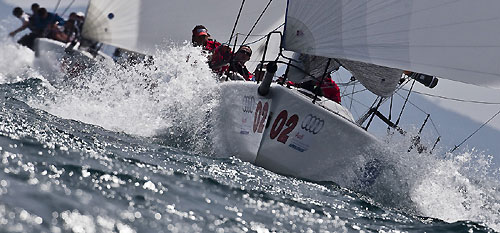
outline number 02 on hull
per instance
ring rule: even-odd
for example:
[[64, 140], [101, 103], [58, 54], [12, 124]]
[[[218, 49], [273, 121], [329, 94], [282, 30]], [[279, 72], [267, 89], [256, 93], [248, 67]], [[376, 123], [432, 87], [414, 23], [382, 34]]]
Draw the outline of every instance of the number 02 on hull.
[[221, 85], [221, 117], [220, 126], [223, 144], [228, 153], [277, 173], [288, 175], [315, 181], [333, 181], [340, 185], [351, 181], [353, 177], [361, 177], [366, 164], [372, 164], [382, 152], [380, 142], [373, 136], [355, 124], [351, 114], [341, 105], [329, 100], [318, 101], [313, 105], [311, 99], [296, 89], [291, 89], [272, 83], [270, 93], [264, 97], [257, 93], [258, 85], [254, 83], [236, 82], [226, 82]]

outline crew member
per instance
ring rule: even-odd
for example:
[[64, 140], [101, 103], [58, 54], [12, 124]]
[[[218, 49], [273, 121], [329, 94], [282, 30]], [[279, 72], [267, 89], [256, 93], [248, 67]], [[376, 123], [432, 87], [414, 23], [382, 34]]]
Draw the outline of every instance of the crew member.
[[192, 31], [192, 44], [195, 46], [201, 46], [204, 50], [209, 52], [212, 54], [216, 48], [220, 46], [222, 44], [211, 38], [205, 26], [201, 25], [197, 25]]

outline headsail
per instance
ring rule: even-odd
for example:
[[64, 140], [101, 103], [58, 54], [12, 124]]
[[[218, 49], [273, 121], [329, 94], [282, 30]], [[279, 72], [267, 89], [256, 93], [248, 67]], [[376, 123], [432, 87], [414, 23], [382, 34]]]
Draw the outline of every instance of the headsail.
[[[343, 59], [332, 59], [330, 62], [330, 66], [326, 69], [328, 58], [317, 56], [298, 53], [294, 53], [292, 64], [293, 66], [289, 67], [288, 80], [297, 83], [305, 82], [312, 79], [313, 75], [318, 81], [325, 72], [325, 71], [330, 72], [337, 69], [341, 66], [350, 71], [352, 75], [374, 94], [385, 97], [392, 95], [396, 88], [402, 75], [402, 70], [391, 68]], [[294, 68], [299, 67], [300, 69]]]
[[[221, 42], [226, 42], [230, 37], [234, 22], [241, 5], [241, 1], [229, 0], [214, 0], [210, 1], [198, 0], [143, 1], [139, 0], [90, 0], [83, 32], [84, 37], [133, 51], [151, 54], [156, 50], [156, 46], [171, 42], [180, 43], [191, 40], [191, 31], [194, 26], [201, 24], [207, 27], [211, 36]], [[276, 26], [284, 23], [284, 16], [286, 5], [284, 0], [275, 0], [271, 4], [257, 25], [252, 34], [264, 35], [273, 30]], [[238, 25], [235, 31], [241, 33], [248, 33], [255, 22], [267, 4], [270, 0], [246, 1], [239, 20]], [[251, 37], [246, 43], [250, 42], [257, 37]], [[242, 35], [238, 40], [242, 41]]]
[[500, 17], [498, 13], [500, 1], [495, 0], [473, 1], [439, 0], [421, 0], [417, 1], [407, 0], [288, 0], [284, 49], [312, 55], [342, 59], [428, 74], [452, 80], [500, 89], [500, 26]]

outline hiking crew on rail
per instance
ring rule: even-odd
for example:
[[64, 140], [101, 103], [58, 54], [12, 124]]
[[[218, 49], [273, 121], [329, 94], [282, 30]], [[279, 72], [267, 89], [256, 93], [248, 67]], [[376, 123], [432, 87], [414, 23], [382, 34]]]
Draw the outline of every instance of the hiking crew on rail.
[[41, 8], [37, 2], [31, 5], [32, 14], [27, 14], [19, 7], [14, 7], [12, 14], [22, 22], [22, 25], [18, 28], [10, 33], [9, 36], [13, 37], [18, 33], [28, 28], [29, 28], [31, 32], [25, 35], [18, 40], [18, 43], [34, 50], [34, 42], [36, 38], [48, 38], [63, 42], [65, 43], [74, 41], [79, 39], [84, 19], [84, 14], [81, 12], [78, 13], [72, 12], [68, 20], [65, 20], [55, 13], [48, 12], [45, 8]]

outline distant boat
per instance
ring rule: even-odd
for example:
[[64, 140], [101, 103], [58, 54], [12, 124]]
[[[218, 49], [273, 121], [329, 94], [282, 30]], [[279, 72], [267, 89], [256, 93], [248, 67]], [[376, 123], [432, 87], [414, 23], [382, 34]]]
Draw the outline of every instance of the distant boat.
[[[286, 59], [279, 50], [297, 52], [290, 64], [289, 77], [297, 82], [313, 79], [319, 80], [324, 74], [343, 66], [371, 91], [381, 97], [391, 96], [397, 87], [404, 71], [410, 71], [467, 83], [495, 88], [500, 88], [500, 18], [497, 11], [500, 7], [500, 2], [489, 0], [479, 2], [442, 0], [435, 1], [385, 0], [364, 1], [360, 0], [277, 0], [273, 1], [257, 0], [246, 2], [239, 12], [243, 2], [231, 0], [197, 1], [162, 1], [116, 0], [102, 1], [90, 0], [83, 36], [90, 39], [140, 53], [153, 54], [158, 46], [170, 41], [178, 43], [189, 41], [192, 27], [199, 24], [205, 24], [213, 38], [229, 40], [236, 16], [242, 13], [235, 31], [243, 34], [248, 33], [258, 18], [263, 13], [248, 43], [255, 52], [252, 66], [256, 66], [261, 58], [264, 62], [274, 61], [278, 52], [281, 59]], [[377, 177], [378, 157], [387, 151], [379, 140], [365, 130], [345, 107], [325, 98], [312, 96], [308, 91], [269, 82], [275, 72], [269, 72], [263, 83], [235, 81], [221, 83], [221, 103], [217, 128], [220, 132], [220, 144], [230, 154], [275, 172], [315, 181], [332, 181], [342, 185], [346, 182], [346, 177], [359, 177], [361, 183], [368, 184]], [[274, 40], [266, 41], [266, 35], [276, 29], [283, 33], [282, 42]], [[259, 94], [259, 88], [269, 92]], [[270, 34], [268, 38], [277, 39]], [[284, 23], [284, 28], [278, 27]]]
[[113, 62], [112, 58], [108, 55], [99, 51], [91, 52], [86, 48], [82, 46], [70, 47], [70, 43], [65, 43], [48, 38], [37, 38], [35, 41], [35, 49], [36, 65], [48, 75], [45, 75], [52, 84], [58, 84], [67, 78], [77, 75], [98, 63], [104, 61]]

